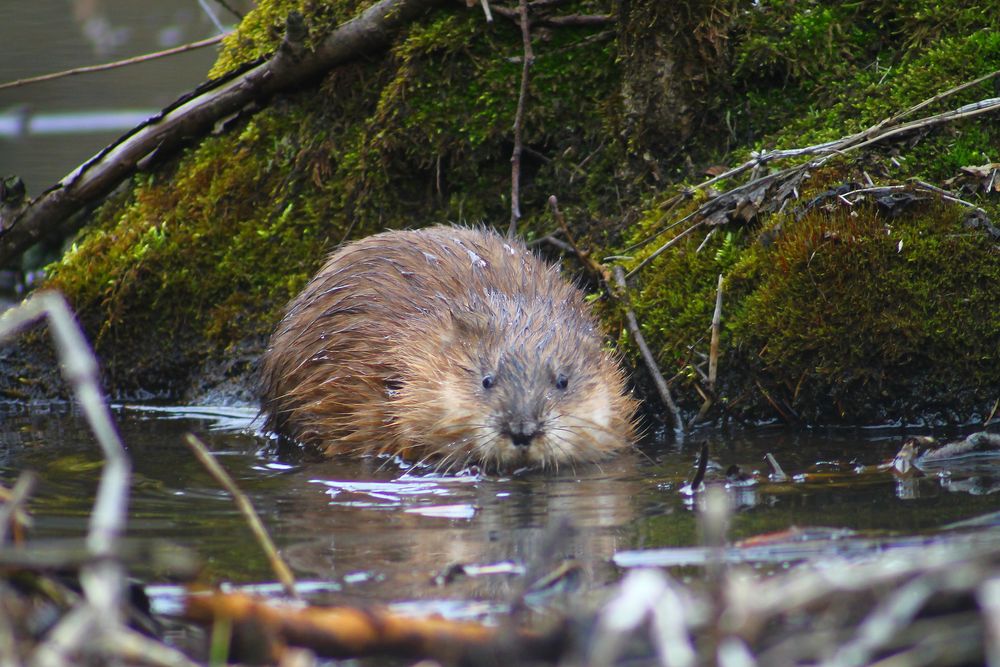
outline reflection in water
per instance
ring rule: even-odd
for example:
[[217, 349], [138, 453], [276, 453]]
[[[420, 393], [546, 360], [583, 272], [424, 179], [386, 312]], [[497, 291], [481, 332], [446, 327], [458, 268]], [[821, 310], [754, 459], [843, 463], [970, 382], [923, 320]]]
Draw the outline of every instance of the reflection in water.
[[[139, 120], [160, 109], [204, 80], [218, 50], [206, 48], [146, 63], [0, 91], [0, 176], [15, 174], [23, 179], [31, 196], [39, 194], [135, 124], [121, 114], [138, 109]], [[0, 23], [0, 39], [4, 56], [0, 61], [0, 83], [138, 56], [214, 36], [219, 30], [196, 0], [178, 3], [171, 0], [36, 0], [6, 3]], [[231, 0], [225, 4], [243, 12], [253, 6], [253, 0]], [[237, 19], [226, 12], [218, 16], [230, 27]], [[54, 123], [58, 123], [59, 134], [53, 134]], [[79, 129], [70, 134], [69, 125]]]
[[123, 132], [136, 126], [156, 114], [160, 110], [106, 110], [32, 114], [28, 108], [23, 107], [13, 112], [0, 113], [0, 139], [23, 139], [30, 136], [47, 135], [68, 135], [109, 132]]
[[[551, 572], [568, 560], [576, 565], [577, 585], [594, 590], [620, 575], [615, 565], [631, 566], [651, 549], [697, 547], [695, 512], [699, 496], [689, 497], [680, 491], [691, 477], [700, 442], [681, 448], [650, 443], [639, 453], [559, 476], [450, 476], [410, 473], [393, 461], [381, 459], [338, 459], [316, 463], [273, 458], [263, 453], [270, 442], [253, 434], [253, 410], [200, 408], [140, 408], [121, 406], [115, 411], [135, 469], [129, 524], [130, 536], [166, 538], [192, 548], [205, 560], [207, 580], [244, 583], [273, 581], [273, 575], [232, 502], [190, 456], [181, 439], [188, 430], [198, 432], [252, 500], [298, 577], [314, 592], [448, 610], [450, 616], [485, 614], [505, 603], [527, 578]], [[830, 552], [859, 554], [913, 541], [935, 541], [947, 534], [982, 534], [988, 540], [996, 526], [997, 458], [980, 457], [906, 479], [876, 468], [898, 451], [902, 436], [865, 441], [852, 436], [763, 431], [747, 434], [706, 434], [716, 472], [706, 482], [726, 487], [734, 509], [730, 540], [754, 538], [761, 562], [787, 561], [795, 552], [810, 558]], [[38, 537], [83, 536], [102, 461], [81, 420], [71, 414], [34, 409], [0, 413], [0, 483], [11, 484], [22, 469], [35, 469], [42, 480], [32, 502]], [[762, 457], [771, 451], [791, 481], [770, 482]], [[800, 527], [785, 553], [765, 542], [795, 526]], [[744, 473], [734, 484], [721, 471], [737, 464]], [[732, 558], [744, 558], [753, 552], [733, 550]], [[156, 581], [156, 573], [136, 573]]]

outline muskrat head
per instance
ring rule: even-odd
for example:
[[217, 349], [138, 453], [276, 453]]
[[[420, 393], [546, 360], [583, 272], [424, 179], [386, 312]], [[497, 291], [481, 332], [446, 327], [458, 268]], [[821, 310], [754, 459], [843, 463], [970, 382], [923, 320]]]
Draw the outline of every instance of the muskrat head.
[[401, 379], [395, 398], [395, 425], [422, 457], [436, 460], [443, 469], [477, 463], [491, 468], [552, 467], [578, 462], [595, 461], [630, 443], [634, 402], [624, 394], [624, 378], [618, 366], [605, 350], [590, 318], [579, 304], [566, 304], [493, 295], [488, 301], [448, 312], [448, 317], [402, 355]]

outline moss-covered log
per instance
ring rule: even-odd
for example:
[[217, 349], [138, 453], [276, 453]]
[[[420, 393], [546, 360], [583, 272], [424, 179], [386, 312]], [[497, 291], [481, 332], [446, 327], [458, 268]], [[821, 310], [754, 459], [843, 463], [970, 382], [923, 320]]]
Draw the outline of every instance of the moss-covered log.
[[[443, 222], [504, 224], [508, 216], [513, 122], [521, 67], [521, 36], [516, 22], [499, 13], [491, 26], [480, 9], [455, 1], [416, 21], [381, 55], [337, 68], [313, 85], [277, 97], [255, 115], [239, 117], [150, 173], [141, 174], [97, 211], [73, 248], [51, 268], [49, 284], [66, 292], [95, 341], [114, 389], [191, 398], [225, 377], [238, 386], [251, 386], [252, 362], [285, 304], [337, 243], [382, 229]], [[725, 225], [703, 226], [632, 276], [632, 301], [650, 345], [683, 406], [692, 411], [703, 401], [697, 392], [720, 273], [725, 291], [717, 412], [743, 419], [862, 423], [930, 418], [964, 421], [984, 416], [1000, 395], [999, 244], [985, 220], [1000, 220], [1000, 197], [990, 164], [1000, 161], [1000, 131], [989, 116], [902, 135], [831, 162], [801, 181], [784, 210], [769, 215], [746, 206]], [[532, 4], [533, 16], [612, 15], [615, 23], [533, 21], [535, 55], [525, 122], [521, 198], [523, 233], [532, 240], [556, 230], [544, 202], [555, 193], [581, 243], [631, 270], [683, 225], [638, 248], [633, 246], [706, 201], [716, 191], [688, 189], [707, 173], [748, 160], [754, 151], [819, 143], [859, 131], [961, 82], [1000, 68], [1000, 19], [965, 1], [844, 4], [800, 1], [659, 3], [646, 0], [571, 0]], [[228, 40], [212, 75], [219, 75], [276, 49], [289, 11], [303, 12], [313, 41], [372, 3], [364, 1], [263, 0]], [[951, 190], [983, 211], [922, 194], [910, 206], [882, 209], [869, 197], [850, 207], [834, 199], [806, 208], [808, 200], [844, 183], [904, 184], [914, 177]], [[990, 80], [927, 107], [928, 113], [997, 95]], [[621, 332], [621, 312], [608, 300], [600, 308], [613, 335]], [[979, 178], [960, 169], [980, 165]]]

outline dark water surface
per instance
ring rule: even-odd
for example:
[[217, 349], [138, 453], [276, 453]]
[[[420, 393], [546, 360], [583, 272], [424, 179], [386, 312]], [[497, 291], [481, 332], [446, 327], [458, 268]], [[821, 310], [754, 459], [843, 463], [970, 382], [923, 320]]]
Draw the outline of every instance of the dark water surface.
[[[194, 459], [181, 440], [186, 432], [198, 432], [252, 500], [298, 578], [308, 586], [349, 597], [388, 602], [460, 616], [480, 616], [508, 598], [517, 573], [539, 562], [546, 568], [568, 557], [580, 566], [584, 587], [593, 590], [620, 577], [620, 567], [641, 563], [639, 551], [698, 544], [695, 501], [685, 487], [702, 442], [708, 442], [713, 462], [763, 472], [755, 482], [727, 485], [734, 509], [730, 538], [734, 542], [795, 526], [811, 529], [798, 537], [820, 537], [815, 555], [822, 555], [831, 545], [881, 549], [895, 542], [939, 539], [963, 533], [999, 541], [1000, 459], [980, 456], [933, 470], [918, 478], [901, 478], [871, 467], [892, 458], [904, 440], [898, 433], [865, 438], [857, 433], [796, 433], [780, 430], [694, 436], [683, 446], [655, 442], [610, 462], [558, 474], [447, 476], [408, 471], [393, 460], [373, 459], [308, 462], [267, 454], [269, 441], [253, 432], [251, 410], [199, 408], [116, 407], [115, 413], [135, 468], [128, 531], [131, 537], [167, 539], [194, 549], [206, 565], [204, 578], [212, 583], [259, 584], [273, 581], [273, 574], [234, 505]], [[96, 446], [79, 416], [55, 410], [0, 414], [0, 482], [9, 486], [21, 470], [32, 469], [41, 477], [30, 506], [36, 520], [33, 538], [83, 536], [102, 463]], [[794, 480], [769, 483], [763, 455], [771, 451]], [[450, 585], [433, 581], [453, 563], [479, 567]], [[764, 559], [764, 571], [790, 556], [779, 548]], [[554, 530], [564, 523], [572, 530]]]
[[[0, 90], [0, 176], [16, 174], [25, 180], [30, 197], [39, 194], [136, 124], [156, 112], [204, 80], [217, 55], [217, 47], [209, 47], [137, 65]], [[35, 0], [3, 3], [0, 30], [0, 83], [135, 57], [215, 36], [235, 23], [237, 19], [217, 3], [192, 0]], [[247, 0], [231, 0], [229, 6], [244, 12], [254, 4]]]

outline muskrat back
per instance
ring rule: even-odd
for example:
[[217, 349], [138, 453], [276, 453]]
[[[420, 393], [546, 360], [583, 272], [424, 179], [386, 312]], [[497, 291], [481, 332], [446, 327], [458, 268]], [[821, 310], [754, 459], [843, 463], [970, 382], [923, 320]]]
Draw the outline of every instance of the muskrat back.
[[598, 460], [631, 443], [636, 402], [626, 394], [624, 374], [608, 350], [580, 291], [519, 242], [509, 241], [486, 229], [438, 226], [414, 231], [389, 231], [354, 242], [333, 253], [307, 287], [292, 301], [270, 341], [262, 363], [262, 407], [266, 428], [331, 455], [339, 453], [392, 453], [410, 460], [436, 460], [441, 467], [452, 468], [474, 463], [499, 468], [528, 466], [555, 467], [567, 463]]

